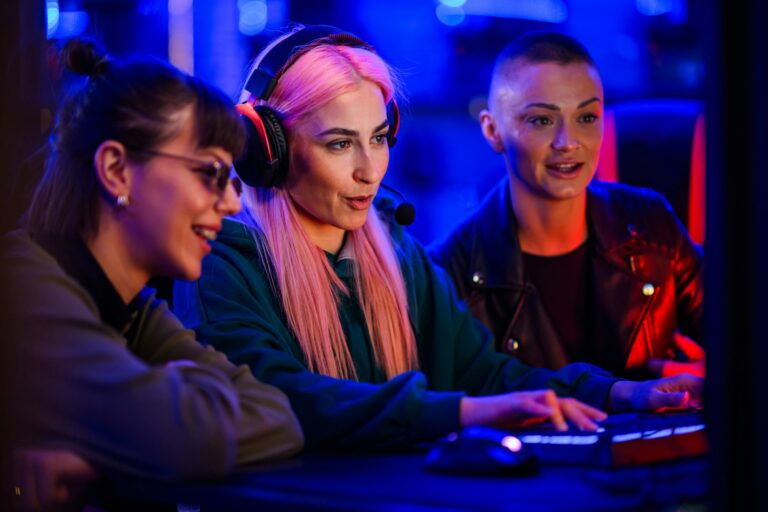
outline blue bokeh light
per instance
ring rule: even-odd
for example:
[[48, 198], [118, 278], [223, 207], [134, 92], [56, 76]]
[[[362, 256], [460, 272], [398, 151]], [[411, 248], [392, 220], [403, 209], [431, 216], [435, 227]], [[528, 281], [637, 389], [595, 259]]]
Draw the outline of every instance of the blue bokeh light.
[[[90, 17], [87, 11], [58, 11], [58, 5], [52, 7], [50, 1], [47, 5], [48, 26], [47, 37], [50, 39], [68, 38], [82, 35], [88, 28], [90, 21]], [[56, 23], [52, 24], [54, 18]]]
[[178, 15], [183, 13], [187, 11], [192, 8], [193, 0], [168, 0], [168, 10], [169, 14], [174, 15]]
[[436, 7], [435, 13], [439, 21], [440, 21], [444, 24], [450, 26], [456, 26], [462, 23], [465, 19], [465, 13], [461, 7], [451, 7], [445, 4], [441, 4]]
[[672, 11], [674, 6], [674, 0], [636, 0], [636, 9], [642, 14], [650, 16], [654, 16], [668, 13]]
[[556, 23], [566, 22], [568, 15], [568, 10], [563, 0], [510, 1], [503, 2], [494, 0], [467, 0], [463, 10], [469, 15], [486, 16], [505, 18], [514, 18]]
[[64, 37], [74, 37], [83, 34], [86, 30], [89, 24], [90, 20], [89, 14], [84, 11], [62, 11], [60, 15], [59, 29], [57, 35]]
[[459, 7], [463, 6], [466, 2], [468, 0], [440, 0], [440, 3], [446, 6], [451, 7]]
[[239, 17], [238, 28], [241, 33], [248, 36], [256, 35], [263, 31], [266, 26], [268, 17], [268, 10], [265, 0], [246, 0], [239, 2]]
[[58, 0], [48, 0], [46, 4], [47, 32], [47, 37], [50, 38], [54, 35], [58, 27], [59, 23], [59, 7]]
[[688, 20], [687, 7], [687, 3], [682, 0], [635, 0], [635, 4], [637, 11], [641, 14], [648, 16], [657, 16], [664, 15], [671, 21], [679, 24], [684, 23]]

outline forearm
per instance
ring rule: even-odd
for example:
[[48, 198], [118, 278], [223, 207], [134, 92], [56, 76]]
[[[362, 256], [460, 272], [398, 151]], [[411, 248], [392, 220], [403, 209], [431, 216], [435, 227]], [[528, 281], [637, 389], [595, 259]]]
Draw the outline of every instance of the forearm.
[[246, 366], [239, 366], [233, 380], [237, 389], [242, 415], [237, 427], [237, 466], [260, 461], [287, 457], [300, 451], [304, 444], [304, 434], [285, 394], [276, 387], [257, 381]]
[[608, 372], [590, 364], [584, 363], [575, 363], [566, 366], [555, 372], [548, 378], [547, 387], [553, 389], [559, 396], [572, 397], [599, 409], [604, 409], [610, 404], [610, 393], [616, 383], [621, 380]]
[[432, 440], [457, 429], [459, 425], [459, 403], [463, 394], [457, 393], [427, 391], [423, 373], [409, 372], [382, 384], [368, 384], [334, 379], [306, 372], [302, 374], [283, 374], [275, 377], [273, 383], [285, 390], [304, 429], [308, 448], [377, 448], [410, 446], [421, 441]]
[[234, 389], [222, 373], [193, 365], [148, 368], [110, 340], [101, 340], [91, 349], [68, 347], [67, 353], [53, 352], [50, 357], [29, 357], [18, 361], [26, 368], [35, 368], [35, 382], [18, 388], [16, 411], [24, 431], [24, 439], [46, 445], [72, 449], [98, 466], [140, 476], [160, 478], [222, 475], [232, 468], [235, 456], [236, 427], [240, 412]]

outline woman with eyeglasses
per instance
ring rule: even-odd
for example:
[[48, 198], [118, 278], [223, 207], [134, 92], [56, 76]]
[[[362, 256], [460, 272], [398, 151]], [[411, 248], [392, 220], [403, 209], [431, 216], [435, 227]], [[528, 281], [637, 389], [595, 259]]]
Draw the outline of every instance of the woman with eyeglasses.
[[286, 456], [301, 449], [303, 436], [283, 392], [255, 380], [246, 367], [233, 365], [222, 354], [200, 345], [145, 284], [153, 276], [198, 279], [202, 262], [222, 226], [222, 219], [241, 210], [237, 188], [230, 176], [232, 161], [244, 146], [243, 126], [223, 93], [165, 63], [153, 60], [114, 60], [100, 55], [92, 43], [71, 40], [62, 50], [62, 60], [67, 70], [84, 76], [82, 83], [62, 103], [50, 141], [50, 158], [28, 213], [26, 228], [5, 235], [0, 260], [3, 271], [3, 346], [8, 368], [8, 410], [12, 412], [12, 448], [17, 458], [11, 495], [31, 508], [62, 497], [60, 491], [52, 492], [52, 479], [36, 477], [35, 461], [80, 460], [80, 464], [64, 464], [77, 475], [103, 470], [154, 478], [204, 477], [224, 474], [235, 465]]
[[305, 431], [308, 447], [364, 448], [414, 445], [471, 425], [518, 427], [549, 420], [560, 431], [572, 426], [593, 431], [606, 415], [599, 409], [622, 410], [679, 406], [699, 398], [702, 381], [690, 378], [642, 383], [622, 381], [590, 365], [572, 365], [557, 372], [527, 367], [512, 357], [493, 352], [491, 334], [477, 323], [457, 297], [445, 274], [432, 265], [424, 249], [373, 202], [388, 166], [389, 147], [396, 134], [395, 82], [386, 63], [365, 42], [332, 27], [305, 27], [276, 39], [256, 58], [239, 109], [253, 123], [247, 156], [235, 164], [245, 183], [243, 212], [226, 223], [198, 282], [177, 284], [174, 307], [185, 324], [195, 329], [200, 340], [225, 352], [236, 362], [248, 364], [257, 377], [285, 390]]

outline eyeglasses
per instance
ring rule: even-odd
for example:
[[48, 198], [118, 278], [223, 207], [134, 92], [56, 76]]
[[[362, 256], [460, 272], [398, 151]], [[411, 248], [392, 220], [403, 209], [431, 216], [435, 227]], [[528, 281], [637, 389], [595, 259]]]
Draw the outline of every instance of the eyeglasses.
[[213, 190], [217, 190], [222, 194], [226, 191], [227, 185], [231, 182], [238, 196], [242, 193], [242, 184], [239, 178], [235, 177], [230, 177], [231, 173], [231, 167], [218, 160], [210, 161], [203, 160], [182, 155], [175, 154], [154, 150], [142, 149], [134, 151], [137, 153], [160, 157], [171, 158], [187, 162], [191, 164], [190, 170], [195, 173], [200, 174], [206, 181], [208, 186]]

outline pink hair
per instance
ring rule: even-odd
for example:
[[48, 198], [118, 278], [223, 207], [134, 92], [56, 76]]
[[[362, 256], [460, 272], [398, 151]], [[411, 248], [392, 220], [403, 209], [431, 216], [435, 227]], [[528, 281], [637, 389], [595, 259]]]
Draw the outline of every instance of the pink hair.
[[[336, 275], [322, 250], [313, 243], [303, 228], [294, 203], [285, 189], [279, 186], [271, 189], [245, 187], [241, 220], [260, 231], [266, 243], [262, 258], [267, 267], [272, 269], [277, 282], [271, 284], [279, 294], [289, 324], [301, 347], [310, 370], [338, 378], [357, 378], [356, 372], [339, 318], [338, 297], [350, 292]], [[388, 378], [418, 367], [415, 337], [409, 319], [405, 283], [390, 236], [373, 207], [363, 227], [347, 233], [346, 244], [351, 244], [355, 260], [354, 281], [378, 366]], [[320, 45], [301, 56], [281, 77], [267, 104], [279, 112], [290, 135], [290, 128], [304, 116], [342, 94], [356, 89], [364, 80], [377, 84], [387, 102], [395, 94], [392, 74], [383, 60], [370, 51], [346, 46]]]

